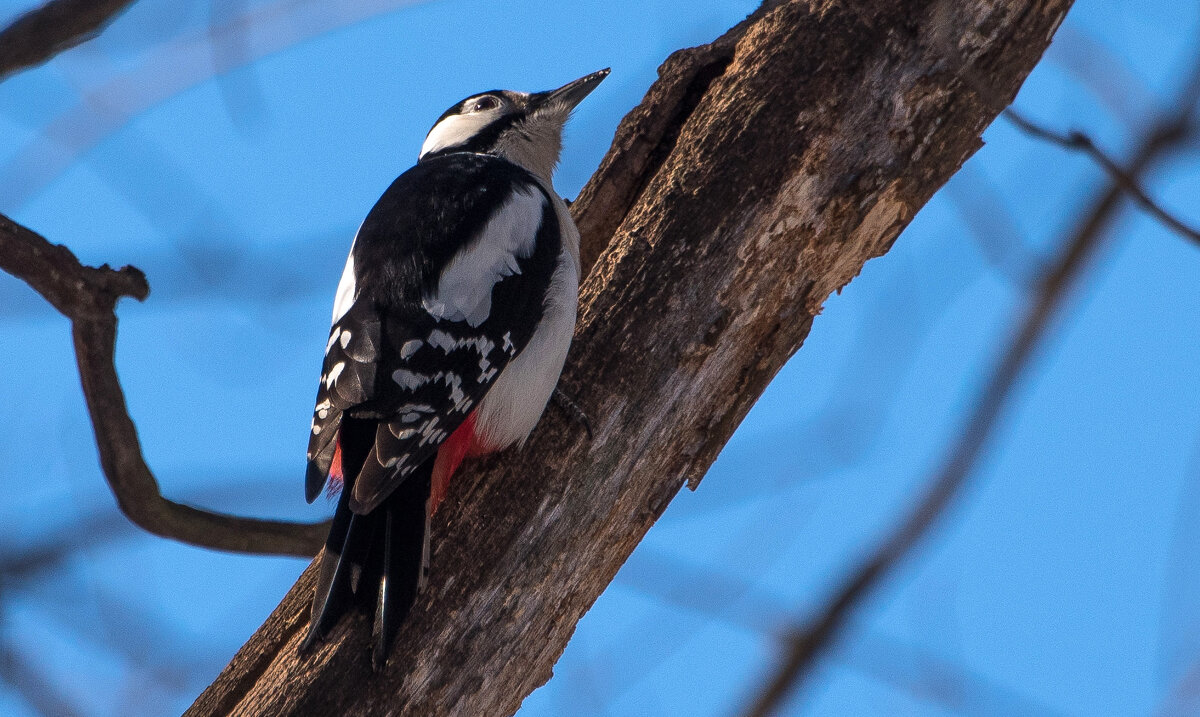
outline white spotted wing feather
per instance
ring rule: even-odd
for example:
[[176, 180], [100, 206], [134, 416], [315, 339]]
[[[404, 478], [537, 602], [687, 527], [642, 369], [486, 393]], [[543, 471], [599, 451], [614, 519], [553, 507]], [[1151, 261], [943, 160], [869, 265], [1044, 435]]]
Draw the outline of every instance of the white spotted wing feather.
[[[440, 444], [476, 409], [480, 410], [477, 426], [497, 448], [524, 437], [533, 427], [558, 377], [574, 325], [578, 264], [561, 250], [558, 201], [533, 182], [515, 188], [482, 229], [451, 256], [422, 295], [421, 305], [392, 308], [373, 300], [352, 254], [340, 284], [313, 419], [309, 450], [309, 497], [315, 497], [331, 468], [338, 430], [346, 416], [377, 422], [374, 444], [352, 487], [351, 506], [355, 512], [368, 513], [409, 474], [432, 456]], [[537, 322], [530, 321], [528, 300], [518, 307], [492, 301], [497, 296], [536, 297]], [[552, 239], [554, 255], [533, 254], [549, 250], [537, 241], [548, 236]], [[372, 240], [361, 229], [355, 245]], [[541, 231], [546, 222], [553, 222], [551, 235]], [[531, 350], [527, 358], [520, 355], [527, 343]], [[497, 387], [496, 399], [488, 400], [493, 386]], [[558, 296], [543, 299], [552, 289]]]

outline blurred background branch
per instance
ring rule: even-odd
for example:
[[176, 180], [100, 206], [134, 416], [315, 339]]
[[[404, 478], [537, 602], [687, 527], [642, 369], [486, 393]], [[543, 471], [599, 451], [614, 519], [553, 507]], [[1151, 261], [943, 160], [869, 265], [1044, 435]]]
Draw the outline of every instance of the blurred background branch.
[[45, 62], [61, 52], [95, 36], [134, 0], [50, 0], [43, 5], [24, 14], [0, 31], [0, 82], [16, 72]]
[[28, 705], [39, 713], [47, 716], [62, 717], [82, 717], [85, 713], [81, 711], [64, 696], [59, 694], [55, 687], [46, 683], [44, 675], [29, 663], [27, 659], [0, 639], [0, 681], [9, 685]]

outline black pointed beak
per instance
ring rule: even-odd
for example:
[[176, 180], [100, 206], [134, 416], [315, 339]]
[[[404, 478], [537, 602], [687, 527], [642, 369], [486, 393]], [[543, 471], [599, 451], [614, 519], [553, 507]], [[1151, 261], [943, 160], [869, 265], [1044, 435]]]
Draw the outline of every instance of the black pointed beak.
[[575, 80], [557, 89], [531, 95], [531, 104], [538, 105], [560, 103], [571, 109], [575, 107], [599, 85], [610, 73], [610, 69], [606, 68]]

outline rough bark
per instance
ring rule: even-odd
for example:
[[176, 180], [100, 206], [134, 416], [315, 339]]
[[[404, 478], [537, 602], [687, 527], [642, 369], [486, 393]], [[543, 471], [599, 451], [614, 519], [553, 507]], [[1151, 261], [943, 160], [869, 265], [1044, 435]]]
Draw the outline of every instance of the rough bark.
[[547, 678], [579, 620], [683, 483], [696, 484], [764, 387], [803, 340], [824, 299], [855, 276], [867, 259], [884, 253], [913, 215], [980, 145], [980, 134], [1001, 108], [977, 95], [960, 77], [967, 70], [1008, 101], [1034, 65], [1069, 7], [1071, 0], [880, 0], [874, 3], [815, 1], [770, 4], [711, 45], [673, 54], [644, 100], [621, 125], [608, 156], [575, 205], [588, 257], [598, 257], [583, 287], [582, 311], [563, 386], [588, 411], [596, 431], [592, 440], [560, 413], [550, 410], [525, 448], [465, 466], [434, 524], [433, 580], [401, 630], [387, 670], [375, 675], [369, 665], [369, 624], [363, 615], [342, 621], [323, 648], [302, 660], [295, 653], [305, 627], [313, 576], [310, 568], [212, 686], [201, 695], [188, 715], [508, 715]]

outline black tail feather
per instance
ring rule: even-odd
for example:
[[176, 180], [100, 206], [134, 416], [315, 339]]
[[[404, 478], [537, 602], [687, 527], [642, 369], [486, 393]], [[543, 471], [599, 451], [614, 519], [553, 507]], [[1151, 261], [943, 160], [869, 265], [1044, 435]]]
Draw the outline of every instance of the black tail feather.
[[433, 459], [412, 474], [376, 509], [365, 515], [354, 514], [347, 506], [351, 485], [344, 486], [321, 560], [317, 588], [315, 592], [309, 631], [301, 647], [302, 652], [309, 650], [324, 636], [352, 603], [373, 612], [372, 661], [377, 670], [383, 666], [397, 629], [409, 611], [423, 582], [428, 550], [427, 544], [428, 502]]
[[349, 510], [347, 497], [343, 494], [340, 498], [326, 543], [321, 553], [318, 580], [311, 613], [309, 631], [301, 647], [302, 652], [311, 649], [326, 633], [349, 606], [368, 558], [373, 530], [373, 516], [356, 515]]
[[395, 491], [378, 510], [384, 511], [383, 569], [377, 597], [373, 637], [373, 663], [377, 669], [382, 667], [397, 629], [409, 611], [422, 583], [425, 570], [429, 495], [430, 491], [429, 472], [423, 472], [424, 480], [412, 480], [418, 476], [412, 476]]

